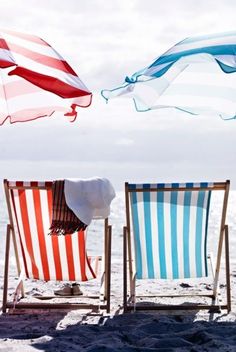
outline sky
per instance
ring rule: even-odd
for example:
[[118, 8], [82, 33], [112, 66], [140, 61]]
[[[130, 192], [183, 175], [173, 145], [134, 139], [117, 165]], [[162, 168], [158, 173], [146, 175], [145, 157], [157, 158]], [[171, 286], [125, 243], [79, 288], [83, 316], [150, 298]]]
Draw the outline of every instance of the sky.
[[231, 179], [232, 187], [236, 189], [236, 157], [235, 148], [236, 120], [226, 122], [217, 117], [202, 116], [194, 117], [171, 110], [167, 112], [155, 111], [140, 113], [136, 112], [132, 102], [126, 99], [113, 100], [107, 104], [100, 94], [101, 89], [112, 88], [123, 83], [124, 78], [143, 68], [176, 43], [185, 38], [191, 36], [235, 30], [236, 1], [203, 0], [162, 0], [89, 0], [85, 1], [75, 0], [40, 0], [16, 0], [10, 1], [0, 0], [0, 13], [1, 27], [37, 35], [47, 41], [66, 59], [93, 94], [93, 102], [90, 108], [80, 110], [76, 122], [70, 123], [58, 113], [49, 118], [45, 118], [22, 124], [7, 125], [0, 126], [0, 177], [15, 179], [53, 179], [71, 177], [83, 178], [97, 176], [109, 178], [117, 190], [122, 190], [125, 181], [136, 182], [154, 182], [215, 181]]

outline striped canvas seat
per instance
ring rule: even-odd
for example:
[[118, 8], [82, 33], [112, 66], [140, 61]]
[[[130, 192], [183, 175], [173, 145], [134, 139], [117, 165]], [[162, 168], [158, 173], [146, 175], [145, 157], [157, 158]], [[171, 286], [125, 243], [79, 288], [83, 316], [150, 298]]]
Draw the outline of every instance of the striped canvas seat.
[[[48, 281], [52, 280], [59, 281], [81, 282], [96, 278], [98, 270], [98, 266], [101, 256], [89, 257], [86, 250], [86, 231], [80, 231], [69, 235], [49, 235], [49, 230], [52, 218], [52, 182], [14, 182], [5, 180], [4, 183], [9, 214], [10, 223], [8, 227], [7, 242], [9, 242], [12, 234], [16, 257], [19, 277], [25, 277], [32, 279]], [[106, 218], [104, 221], [106, 247], [104, 244], [107, 253], [104, 253], [105, 261], [102, 269], [106, 270], [106, 274], [110, 275], [110, 241], [111, 229]], [[106, 285], [104, 297], [108, 295], [110, 279], [103, 277], [103, 281], [106, 280]], [[107, 309], [109, 309], [108, 305], [102, 305]], [[10, 259], [6, 257], [6, 263]]]
[[[130, 309], [132, 305], [127, 297], [127, 263], [129, 268], [130, 284], [130, 298], [133, 304], [136, 302], [135, 295], [135, 283], [137, 279], [193, 279], [208, 276], [208, 253], [207, 249], [208, 223], [210, 213], [211, 193], [217, 191], [224, 191], [224, 196], [221, 220], [219, 240], [216, 267], [213, 272], [214, 290], [212, 297], [217, 295], [220, 262], [223, 240], [225, 239], [225, 248], [227, 253], [228, 228], [225, 222], [229, 185], [229, 181], [221, 183], [180, 183], [134, 184], [126, 183], [125, 189], [126, 197], [126, 218], [127, 224], [124, 229], [124, 309]], [[229, 279], [229, 269], [228, 254], [226, 253], [227, 284], [230, 288]], [[228, 290], [227, 302], [230, 302], [229, 289]], [[200, 307], [209, 309], [209, 305], [203, 305]], [[226, 306], [229, 310], [230, 303]]]
[[[85, 233], [82, 231], [71, 235], [61, 236], [52, 236], [48, 235], [51, 222], [52, 212], [52, 182], [10, 182], [9, 187], [24, 187], [11, 190], [11, 199], [13, 206], [22, 253], [26, 277], [35, 279], [65, 281], [85, 281], [96, 277], [90, 265], [86, 251], [85, 242]], [[38, 186], [43, 187], [43, 189], [33, 188]]]
[[[203, 183], [199, 184], [191, 184], [143, 184], [139, 185], [129, 184], [129, 190], [132, 190], [130, 198], [132, 213], [134, 236], [136, 247], [135, 257], [136, 261], [137, 278], [142, 278], [173, 279], [207, 276], [206, 244], [207, 228], [211, 190], [204, 187], [212, 187], [212, 184]], [[191, 189], [180, 191], [161, 191], [164, 188], [173, 188], [189, 187]], [[150, 187], [158, 188], [158, 191], [149, 192]], [[196, 187], [200, 190], [194, 191]], [[139, 191], [144, 189], [144, 193]]]

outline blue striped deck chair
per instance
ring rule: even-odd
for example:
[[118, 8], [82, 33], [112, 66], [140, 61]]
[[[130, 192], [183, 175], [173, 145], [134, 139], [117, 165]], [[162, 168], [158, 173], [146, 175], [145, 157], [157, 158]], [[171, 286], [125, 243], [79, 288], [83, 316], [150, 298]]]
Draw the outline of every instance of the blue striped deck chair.
[[[228, 235], [228, 227], [225, 223], [230, 181], [211, 183], [191, 183], [125, 184], [126, 222], [124, 229], [124, 311], [135, 310], [168, 309], [181, 310], [208, 309], [213, 312], [223, 309], [231, 310]], [[165, 279], [179, 279], [183, 280], [207, 277], [212, 278], [212, 289], [205, 294], [197, 293], [198, 300], [191, 299], [183, 304], [161, 304], [161, 297], [169, 297], [166, 292], [156, 295], [154, 302], [144, 300], [144, 296], [140, 299], [136, 293], [136, 281], [142, 279], [160, 280]], [[212, 193], [218, 191], [223, 192], [221, 221], [219, 227], [219, 234], [215, 262], [208, 254], [208, 224], [211, 213], [210, 206]], [[219, 277], [223, 245], [225, 250], [226, 303], [223, 304], [219, 288]], [[179, 294], [171, 294], [170, 297], [193, 296], [193, 292]], [[198, 302], [201, 296], [205, 296], [204, 303]]]

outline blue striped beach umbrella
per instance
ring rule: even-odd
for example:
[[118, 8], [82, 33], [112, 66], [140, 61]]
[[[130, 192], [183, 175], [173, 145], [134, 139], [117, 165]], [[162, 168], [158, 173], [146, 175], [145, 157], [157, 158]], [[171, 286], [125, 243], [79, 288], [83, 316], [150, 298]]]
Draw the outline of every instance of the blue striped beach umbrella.
[[145, 111], [163, 108], [174, 108], [195, 115], [202, 114], [217, 114], [223, 119], [236, 119], [236, 32], [229, 32], [218, 34], [187, 38], [175, 45], [162, 55], [155, 60], [152, 64], [135, 73], [130, 77], [126, 77], [124, 84], [116, 88], [109, 90], [102, 90], [101, 94], [107, 101], [111, 98], [120, 96], [132, 98], [134, 102], [137, 111]]

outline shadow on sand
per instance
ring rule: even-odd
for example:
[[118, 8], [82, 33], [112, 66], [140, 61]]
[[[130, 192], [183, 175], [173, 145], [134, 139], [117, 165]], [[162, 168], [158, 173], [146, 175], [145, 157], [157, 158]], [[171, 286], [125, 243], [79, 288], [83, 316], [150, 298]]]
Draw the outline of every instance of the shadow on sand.
[[110, 351], [163, 351], [167, 352], [178, 351], [236, 351], [236, 321], [234, 321], [234, 315], [230, 316], [232, 322], [224, 321], [224, 315], [217, 315], [213, 321], [196, 320], [196, 314], [172, 315], [153, 313], [132, 313], [115, 315], [113, 317], [88, 314], [82, 316], [76, 311], [73, 318], [69, 317], [66, 323], [67, 312], [55, 312], [27, 315], [4, 315], [0, 316], [1, 331], [0, 334], [1, 339], [8, 339], [29, 340], [26, 344], [31, 346], [30, 350], [51, 351], [87, 351], [91, 352]]

